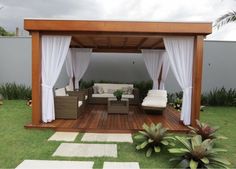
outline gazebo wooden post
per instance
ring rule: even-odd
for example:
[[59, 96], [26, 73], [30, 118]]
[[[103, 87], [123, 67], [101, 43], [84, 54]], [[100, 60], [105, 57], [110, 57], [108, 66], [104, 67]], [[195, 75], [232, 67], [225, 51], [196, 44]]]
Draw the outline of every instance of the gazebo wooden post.
[[41, 37], [40, 33], [36, 31], [32, 31], [31, 33], [32, 37], [32, 125], [37, 125], [41, 123], [41, 116], [42, 110], [41, 105]]
[[192, 93], [192, 106], [191, 111], [192, 109], [191, 118], [191, 124], [192, 126], [196, 126], [196, 119], [199, 119], [201, 102], [201, 91], [202, 77], [202, 73], [203, 55], [203, 41], [204, 37], [201, 35], [197, 35], [199, 36], [195, 36], [194, 43], [194, 49], [193, 68], [193, 75], [192, 80], [193, 84]]

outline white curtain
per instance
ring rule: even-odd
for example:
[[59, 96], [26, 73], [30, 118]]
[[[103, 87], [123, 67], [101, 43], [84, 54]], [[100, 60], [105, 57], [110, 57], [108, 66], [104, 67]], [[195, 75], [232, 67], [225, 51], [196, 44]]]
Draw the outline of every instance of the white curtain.
[[194, 37], [164, 37], [164, 41], [165, 47], [168, 53], [169, 58], [172, 70], [177, 80], [183, 91], [183, 98], [181, 114], [181, 119], [185, 125], [190, 125], [191, 119], [191, 108], [192, 88], [192, 75], [193, 69], [192, 71], [193, 63], [193, 53]]
[[75, 89], [79, 89], [79, 82], [87, 69], [88, 66], [91, 58], [92, 50], [93, 49], [85, 48], [72, 48], [71, 50], [72, 58], [74, 59], [73, 64], [73, 70], [75, 78]]
[[71, 37], [69, 36], [42, 36], [42, 65], [41, 69], [42, 73], [42, 121], [46, 123], [55, 120], [54, 98], [53, 95], [53, 86], [54, 86], [59, 75], [65, 60], [69, 47], [71, 39]]
[[69, 88], [69, 89], [73, 89], [74, 88], [73, 85], [73, 75], [74, 77], [73, 68], [72, 62], [73, 64], [73, 59], [71, 53], [71, 49], [69, 49], [67, 54], [66, 61], [66, 68], [67, 74], [69, 78], [69, 86], [68, 84]]
[[162, 72], [161, 76], [160, 87], [161, 90], [165, 90], [165, 84], [166, 80], [169, 70], [170, 64], [167, 52], [165, 52], [163, 56]]
[[145, 50], [147, 49], [143, 50], [142, 49], [142, 53], [146, 67], [151, 78], [153, 82], [153, 89], [158, 89], [158, 80], [162, 65], [163, 59], [163, 55], [165, 51], [163, 50]]

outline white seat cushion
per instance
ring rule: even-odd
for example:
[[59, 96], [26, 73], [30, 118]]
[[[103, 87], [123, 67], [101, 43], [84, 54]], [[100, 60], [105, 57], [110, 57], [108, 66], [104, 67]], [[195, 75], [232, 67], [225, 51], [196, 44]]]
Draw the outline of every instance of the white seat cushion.
[[56, 89], [55, 92], [55, 96], [68, 96], [66, 93], [66, 92], [65, 88], [58, 88], [60, 89]]
[[146, 97], [145, 97], [142, 103], [142, 106], [153, 107], [162, 107], [160, 108], [165, 107], [167, 106], [167, 97], [162, 97], [152, 96], [148, 96]]
[[149, 90], [148, 92], [148, 96], [158, 96], [167, 97], [167, 91], [165, 90]]
[[83, 101], [78, 101], [78, 107], [81, 107], [83, 103]]
[[104, 92], [104, 93], [108, 93], [108, 91], [109, 89], [114, 90], [114, 91], [119, 89], [120, 90], [124, 87], [129, 87], [133, 88], [133, 84], [117, 84], [103, 83], [94, 83], [94, 86], [98, 86], [103, 88]]
[[[116, 97], [112, 94], [106, 93], [102, 93], [104, 94], [92, 94], [92, 97], [97, 98], [112, 98]], [[134, 95], [122, 95], [122, 98], [127, 98], [131, 99], [134, 98]]]
[[165, 108], [167, 106], [167, 102], [165, 100], [151, 99], [147, 99], [142, 102], [142, 106], [150, 107]]

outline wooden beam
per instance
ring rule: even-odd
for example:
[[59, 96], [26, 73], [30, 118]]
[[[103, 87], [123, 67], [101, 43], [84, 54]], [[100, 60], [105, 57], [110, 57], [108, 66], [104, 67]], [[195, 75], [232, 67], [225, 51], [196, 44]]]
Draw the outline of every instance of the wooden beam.
[[149, 39], [147, 37], [143, 38], [142, 38], [138, 45], [136, 46], [138, 49]]
[[97, 48], [98, 46], [93, 37], [88, 37], [89, 39], [93, 44], [94, 48]]
[[141, 53], [141, 50], [134, 48], [95, 48], [94, 47], [93, 52], [111, 53]]
[[79, 41], [79, 40], [74, 37], [73, 36], [72, 41], [77, 44], [82, 48], [85, 46]]
[[153, 49], [162, 42], [164, 41], [161, 39], [159, 40], [152, 45], [151, 48]]
[[105, 38], [109, 37], [114, 38], [116, 37], [123, 38], [121, 37], [126, 38], [133, 37], [138, 38], [136, 37], [143, 38], [147, 37], [154, 38], [158, 38], [165, 36], [194, 36], [197, 34], [191, 33], [178, 33], [180, 34], [172, 33], [145, 33], [127, 32], [97, 32], [79, 31], [39, 31], [44, 35], [67, 35], [79, 37], [90, 37], [88, 36], [96, 37], [100, 37]]
[[109, 37], [107, 37], [107, 42], [108, 48], [111, 48], [112, 46], [111, 42], [111, 38]]
[[128, 37], [125, 37], [124, 40], [123, 45], [122, 45], [123, 47], [124, 49], [126, 45], [128, 40]]
[[34, 31], [30, 34], [32, 34], [32, 123], [33, 125], [37, 125], [41, 123], [42, 116], [42, 112], [41, 101], [42, 103], [41, 96], [41, 37], [39, 32], [34, 32]]
[[192, 126], [196, 126], [196, 120], [199, 119], [201, 102], [201, 91], [202, 77], [202, 73], [203, 55], [203, 43], [204, 37], [202, 36], [196, 36], [194, 42], [194, 49], [193, 68], [193, 74], [192, 81], [193, 85], [192, 92], [192, 106], [191, 111], [192, 109], [191, 118], [191, 124]]
[[24, 19], [24, 27], [26, 30], [33, 31], [37, 30], [38, 31], [86, 31], [109, 32], [125, 32], [148, 33], [191, 33], [205, 35], [212, 33], [212, 23], [180, 22], [151, 22], [117, 21], [103, 21], [69, 20], [55, 20], [49, 19], [51, 20], [43, 19]]

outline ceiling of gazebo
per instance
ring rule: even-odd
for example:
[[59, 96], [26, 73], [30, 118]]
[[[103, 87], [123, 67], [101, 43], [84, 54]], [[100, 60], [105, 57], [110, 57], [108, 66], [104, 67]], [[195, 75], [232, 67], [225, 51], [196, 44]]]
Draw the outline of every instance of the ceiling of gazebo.
[[94, 53], [95, 52], [132, 52], [136, 53], [141, 52], [140, 49], [164, 49], [164, 45], [162, 37], [137, 37], [133, 36], [131, 37], [125, 36], [121, 37], [107, 36], [76, 36], [76, 35], [72, 37], [71, 46], [71, 47], [86, 48], [93, 48]]

